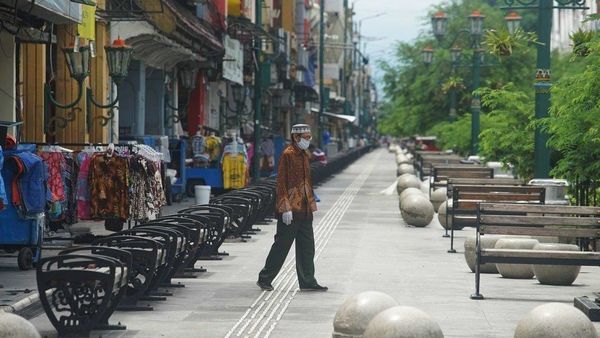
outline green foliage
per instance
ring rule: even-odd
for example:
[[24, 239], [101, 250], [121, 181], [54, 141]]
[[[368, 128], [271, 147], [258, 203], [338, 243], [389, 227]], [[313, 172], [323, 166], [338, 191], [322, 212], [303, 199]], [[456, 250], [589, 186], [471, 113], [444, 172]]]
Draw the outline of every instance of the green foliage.
[[586, 57], [589, 53], [589, 45], [594, 39], [596, 35], [596, 31], [588, 31], [580, 29], [569, 36], [573, 44], [573, 54], [577, 56]]
[[452, 76], [448, 78], [448, 79], [442, 86], [441, 88], [444, 93], [448, 93], [452, 90], [461, 90], [465, 89], [464, 82], [464, 80], [460, 77], [456, 76]]
[[[383, 113], [379, 120], [379, 132], [396, 136], [406, 136], [416, 134], [423, 134], [439, 123], [448, 120], [451, 102], [447, 89], [457, 88], [457, 117], [463, 116], [470, 111], [472, 80], [472, 60], [473, 54], [470, 34], [464, 30], [469, 28], [468, 17], [473, 10], [479, 10], [486, 16], [484, 25], [486, 29], [501, 29], [505, 26], [504, 11], [497, 7], [492, 7], [485, 0], [472, 0], [461, 2], [446, 2], [431, 9], [430, 15], [440, 10], [445, 12], [449, 18], [447, 34], [443, 42], [438, 42], [430, 35], [422, 35], [416, 41], [409, 43], [397, 43], [394, 47], [395, 52], [392, 60], [378, 63], [383, 73], [383, 86], [384, 98]], [[481, 67], [481, 87], [500, 88], [511, 81], [524, 91], [533, 92], [533, 77], [535, 73], [535, 48], [529, 45], [522, 48], [511, 57], [503, 58], [499, 64], [497, 60], [487, 60], [488, 67]], [[461, 66], [452, 71], [449, 47], [456, 43], [463, 51]], [[427, 46], [435, 47], [433, 63], [428, 67], [423, 64], [421, 50]], [[523, 28], [531, 29], [533, 20], [529, 15], [524, 14]], [[464, 137], [470, 136], [470, 130]]]
[[589, 43], [589, 53], [586, 58], [578, 59], [583, 63], [583, 67], [575, 68], [566, 76], [556, 83], [552, 89], [553, 98], [550, 117], [543, 122], [550, 135], [549, 145], [560, 153], [561, 157], [557, 162], [552, 172], [553, 175], [566, 178], [572, 182], [584, 182], [600, 178], [600, 117], [600, 60], [600, 42], [596, 40]]
[[512, 56], [515, 51], [526, 50], [531, 43], [539, 43], [536, 34], [532, 32], [526, 32], [522, 29], [518, 29], [511, 35], [507, 29], [494, 30], [496, 29], [490, 29], [485, 33], [483, 43], [490, 54], [500, 57]]
[[471, 134], [471, 114], [467, 113], [453, 122], [443, 121], [433, 126], [427, 133], [430, 135], [436, 135], [438, 139], [438, 146], [442, 149], [451, 149], [460, 154], [466, 155], [470, 152]]
[[488, 126], [480, 133], [480, 154], [485, 158], [500, 161], [506, 166], [512, 164], [518, 177], [531, 178], [533, 174], [534, 132], [535, 128], [532, 123], [534, 119], [534, 108], [533, 101], [529, 95], [515, 88], [514, 84], [509, 84], [499, 89], [483, 88], [477, 92], [481, 95], [482, 108], [489, 110], [487, 117]]

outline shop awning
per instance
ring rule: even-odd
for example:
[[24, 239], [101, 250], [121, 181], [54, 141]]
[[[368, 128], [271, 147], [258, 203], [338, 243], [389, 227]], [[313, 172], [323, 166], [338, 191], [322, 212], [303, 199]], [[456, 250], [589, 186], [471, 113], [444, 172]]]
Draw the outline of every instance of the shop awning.
[[0, 0], [0, 7], [12, 10], [16, 9], [21, 12], [30, 13], [36, 17], [58, 24], [66, 24], [75, 22], [77, 23], [81, 22], [81, 4], [74, 3], [69, 0]]
[[194, 61], [201, 62], [205, 60], [190, 50], [163, 36], [147, 34], [143, 34], [126, 40], [133, 48], [133, 58], [144, 61], [144, 63], [152, 67], [159, 69], [169, 70], [176, 66], [179, 62], [192, 62]]
[[[199, 51], [206, 55], [224, 55], [224, 47], [220, 38], [215, 35], [213, 31], [202, 24], [195, 14], [186, 9], [175, 0], [163, 0], [165, 7], [173, 12], [177, 17], [178, 34], [185, 35], [180, 37], [183, 39], [190, 38], [191, 48]], [[162, 14], [158, 14], [154, 15], [150, 15], [160, 18]]]
[[330, 117], [341, 119], [345, 120], [353, 124], [356, 119], [356, 117], [351, 115], [336, 114], [327, 112], [324, 112], [323, 114]]

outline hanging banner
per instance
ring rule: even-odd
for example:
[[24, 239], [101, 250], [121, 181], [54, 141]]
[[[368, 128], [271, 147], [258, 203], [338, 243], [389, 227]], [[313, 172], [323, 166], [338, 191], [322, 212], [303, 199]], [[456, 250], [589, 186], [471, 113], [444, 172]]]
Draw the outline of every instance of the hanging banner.
[[243, 50], [241, 44], [238, 40], [230, 38], [229, 36], [225, 36], [224, 47], [225, 45], [225, 56], [223, 60], [223, 77], [228, 80], [243, 85], [243, 67], [244, 59]]
[[91, 40], [95, 40], [95, 26], [96, 22], [95, 20], [96, 6], [82, 5], [82, 20], [78, 27], [78, 31], [80, 38]]

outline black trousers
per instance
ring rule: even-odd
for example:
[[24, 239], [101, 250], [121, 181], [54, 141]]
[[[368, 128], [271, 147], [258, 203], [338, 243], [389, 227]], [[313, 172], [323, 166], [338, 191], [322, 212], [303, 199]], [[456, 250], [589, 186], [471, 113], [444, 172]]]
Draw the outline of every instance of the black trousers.
[[291, 225], [285, 225], [280, 218], [277, 224], [277, 230], [274, 241], [266, 261], [264, 268], [259, 272], [259, 281], [268, 283], [272, 282], [280, 271], [284, 263], [293, 242], [296, 241], [295, 247], [296, 257], [296, 269], [300, 288], [312, 287], [318, 284], [314, 276], [315, 270], [314, 265], [315, 247], [312, 220], [306, 221], [298, 221], [294, 220]]

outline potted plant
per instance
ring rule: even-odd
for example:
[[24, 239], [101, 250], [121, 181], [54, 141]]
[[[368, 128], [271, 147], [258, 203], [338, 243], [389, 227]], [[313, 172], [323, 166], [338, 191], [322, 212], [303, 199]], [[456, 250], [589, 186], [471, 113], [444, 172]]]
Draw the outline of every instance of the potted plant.
[[573, 53], [577, 56], [585, 57], [590, 53], [589, 48], [589, 44], [594, 38], [596, 33], [594, 31], [584, 30], [580, 29], [572, 34], [568, 37], [571, 39], [573, 48]]
[[452, 90], [460, 90], [465, 88], [464, 84], [462, 83], [464, 82], [462, 78], [457, 76], [451, 76], [442, 86], [442, 90], [445, 94], [446, 93]]
[[521, 29], [518, 29], [511, 35], [508, 30], [504, 29], [502, 30], [488, 30], [484, 37], [483, 43], [491, 54], [501, 57], [510, 56], [517, 50], [527, 47], [531, 43], [539, 43], [535, 34], [531, 32], [526, 32]]

